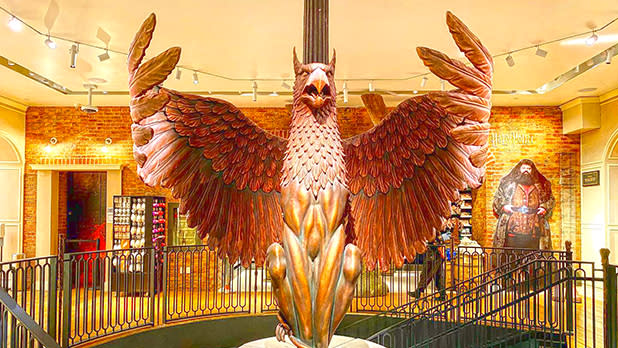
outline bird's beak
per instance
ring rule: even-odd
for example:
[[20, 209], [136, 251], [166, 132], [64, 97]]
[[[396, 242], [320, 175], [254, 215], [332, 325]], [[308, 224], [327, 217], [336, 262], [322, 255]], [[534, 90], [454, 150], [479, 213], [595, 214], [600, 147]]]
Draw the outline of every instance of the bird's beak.
[[320, 69], [315, 69], [310, 75], [308, 79], [304, 89], [304, 93], [307, 98], [308, 103], [314, 108], [320, 108], [325, 104], [326, 100], [330, 98], [330, 88], [328, 78], [325, 72]]

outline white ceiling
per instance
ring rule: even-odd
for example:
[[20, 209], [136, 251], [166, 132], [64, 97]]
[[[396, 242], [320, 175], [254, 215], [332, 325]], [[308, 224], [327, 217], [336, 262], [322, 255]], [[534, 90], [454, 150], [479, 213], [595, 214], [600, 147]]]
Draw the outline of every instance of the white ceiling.
[[[130, 1], [56, 0], [59, 12], [49, 31], [54, 35], [103, 46], [96, 36], [99, 26], [111, 35], [110, 49], [126, 52], [136, 30], [151, 11], [157, 14], [158, 24], [148, 54], [152, 56], [171, 46], [182, 46], [181, 65], [247, 81], [232, 81], [200, 75], [200, 85], [193, 85], [190, 71], [185, 71], [180, 82], [170, 76], [165, 87], [186, 91], [201, 90], [251, 91], [251, 79], [292, 79], [292, 48], [296, 46], [302, 58], [302, 0], [246, 0], [206, 1], [170, 0]], [[494, 55], [600, 27], [618, 16], [618, 2], [614, 0], [530, 0], [508, 1], [482, 0], [459, 1], [361, 0], [332, 0], [330, 7], [330, 46], [337, 50], [337, 77], [339, 90], [344, 79], [399, 79], [426, 72], [415, 52], [415, 46], [428, 46], [457, 57], [457, 52], [445, 24], [445, 12], [450, 9], [471, 28]], [[60, 41], [55, 51], [47, 48], [42, 37], [25, 28], [17, 34], [4, 25], [10, 17], [0, 11], [0, 54], [72, 90], [83, 91], [82, 84], [93, 76], [109, 81], [100, 85], [100, 90], [127, 91], [126, 56], [110, 53], [111, 60], [99, 62], [97, 57], [102, 51], [81, 46], [77, 69], [69, 69], [69, 43]], [[552, 44], [542, 47], [550, 53], [545, 59], [536, 56], [533, 49], [513, 54], [516, 66], [508, 67], [502, 56], [495, 61], [494, 89], [535, 89], [616, 43], [610, 42], [590, 46]], [[544, 95], [494, 96], [494, 105], [559, 105], [579, 95], [600, 95], [618, 87], [618, 58], [612, 65], [602, 64]], [[66, 96], [0, 66], [0, 95], [28, 105], [71, 105], [87, 102], [86, 96]], [[45, 18], [51, 0], [0, 0], [0, 5], [42, 32], [46, 32], [50, 23]], [[246, 96], [224, 97], [239, 106], [283, 106], [289, 97], [260, 96], [256, 103]], [[419, 88], [420, 78], [400, 81], [374, 81], [374, 88], [389, 90], [411, 90]], [[128, 96], [94, 96], [95, 105], [128, 105]], [[280, 81], [259, 81], [259, 91], [283, 91]], [[367, 89], [368, 81], [347, 83], [351, 90]], [[618, 34], [618, 21], [603, 31], [599, 35]], [[439, 80], [431, 77], [426, 88], [439, 89]], [[405, 98], [386, 96], [387, 104], [395, 104]], [[362, 105], [359, 97], [351, 97], [348, 106]], [[594, 92], [578, 93], [581, 88], [597, 87]]]

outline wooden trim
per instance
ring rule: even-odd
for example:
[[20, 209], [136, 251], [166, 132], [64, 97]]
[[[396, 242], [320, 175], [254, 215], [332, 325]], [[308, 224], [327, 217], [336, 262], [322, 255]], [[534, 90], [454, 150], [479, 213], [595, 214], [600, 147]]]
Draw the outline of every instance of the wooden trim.
[[34, 170], [39, 170], [62, 171], [103, 171], [118, 170], [122, 170], [124, 164], [31, 164], [30, 167]]

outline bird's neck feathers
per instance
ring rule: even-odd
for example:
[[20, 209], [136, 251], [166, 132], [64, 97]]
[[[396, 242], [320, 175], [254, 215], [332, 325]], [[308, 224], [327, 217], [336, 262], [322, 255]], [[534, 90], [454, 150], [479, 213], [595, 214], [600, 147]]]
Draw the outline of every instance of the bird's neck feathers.
[[317, 116], [309, 107], [302, 103], [295, 103], [293, 108], [289, 139], [283, 166], [282, 186], [286, 185], [293, 180], [300, 184], [317, 196], [318, 191], [325, 188], [330, 184], [340, 184], [346, 186], [346, 173], [342, 142], [337, 122], [336, 108], [334, 104], [325, 106], [319, 110]]

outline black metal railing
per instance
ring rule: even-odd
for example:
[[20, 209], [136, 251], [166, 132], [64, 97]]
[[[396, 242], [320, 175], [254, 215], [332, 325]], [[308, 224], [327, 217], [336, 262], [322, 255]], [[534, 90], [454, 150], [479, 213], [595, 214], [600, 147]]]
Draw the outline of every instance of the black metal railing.
[[[372, 333], [365, 332], [366, 338], [387, 347], [441, 347], [450, 346], [465, 347], [514, 346], [518, 344], [525, 346], [600, 347], [602, 339], [599, 334], [612, 335], [607, 326], [602, 331], [599, 326], [600, 309], [597, 305], [599, 288], [604, 287], [606, 293], [616, 295], [616, 286], [604, 281], [602, 276], [613, 273], [595, 268], [594, 263], [568, 260], [522, 259], [517, 266], [507, 265], [510, 269], [501, 269], [502, 273], [492, 278], [487, 278], [470, 289], [459, 288], [460, 292], [446, 301], [416, 313], [406, 310], [398, 311], [397, 316], [405, 318], [385, 328], [374, 325], [377, 330]], [[604, 301], [603, 309], [614, 308], [608, 301]], [[608, 341], [604, 347], [615, 347], [615, 343]], [[605, 323], [611, 322], [612, 318], [605, 318]]]
[[41, 347], [54, 348], [60, 348], [55, 339], [47, 332], [25, 311], [23, 307], [19, 306], [12, 296], [0, 287], [0, 348], [37, 348]]
[[[222, 260], [205, 246], [172, 246], [157, 254], [153, 248], [93, 251], [0, 263], [0, 286], [46, 332], [65, 348], [121, 332], [179, 321], [218, 316], [275, 312], [277, 307], [271, 291], [269, 277], [264, 268], [253, 265], [247, 268]], [[523, 249], [462, 247], [452, 250], [450, 259], [442, 264], [442, 274], [446, 285], [447, 301], [443, 301], [430, 289], [418, 300], [407, 295], [418, 288], [418, 274], [423, 270], [423, 263], [410, 263], [401, 268], [392, 267], [386, 272], [376, 271], [362, 271], [350, 311], [358, 313], [379, 313], [366, 318], [363, 329], [353, 335], [366, 338], [385, 328], [400, 325], [411, 318], [429, 323], [435, 321], [441, 325], [447, 322], [438, 313], [446, 311], [453, 322], [466, 327], [498, 327], [511, 330], [503, 332], [505, 342], [523, 338], [506, 322], [518, 322], [521, 328], [541, 327], [548, 328], [559, 323], [575, 332], [579, 330], [602, 332], [597, 319], [604, 318], [609, 327], [615, 327], [616, 303], [613, 310], [605, 310], [615, 294], [616, 267], [607, 264], [604, 275], [614, 273], [614, 285], [608, 280], [608, 297], [595, 293], [589, 285], [600, 281], [604, 276], [590, 264], [572, 261], [572, 254], [568, 245], [566, 251], [544, 251]], [[561, 301], [541, 302], [547, 300], [541, 293], [519, 298], [504, 289], [516, 288], [529, 278], [540, 280], [536, 287], [561, 282], [552, 286], [560, 289]], [[551, 312], [560, 309], [560, 321], [541, 321], [545, 312], [539, 308], [552, 308]], [[595, 309], [588, 316], [563, 308], [583, 298], [587, 300], [573, 306], [584, 310]], [[9, 327], [2, 338], [4, 343], [16, 331]], [[589, 342], [592, 336], [570, 334]], [[522, 318], [523, 313], [533, 313], [537, 317]], [[604, 301], [602, 306], [591, 307], [597, 301]], [[451, 338], [462, 333], [445, 333]], [[600, 339], [595, 336], [596, 344], [604, 339], [601, 334]], [[500, 307], [500, 312], [488, 312]], [[15, 328], [23, 330], [22, 326], [15, 324]]]

